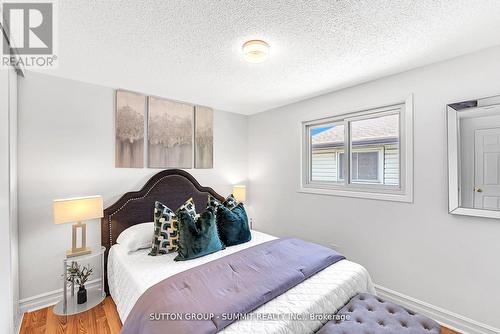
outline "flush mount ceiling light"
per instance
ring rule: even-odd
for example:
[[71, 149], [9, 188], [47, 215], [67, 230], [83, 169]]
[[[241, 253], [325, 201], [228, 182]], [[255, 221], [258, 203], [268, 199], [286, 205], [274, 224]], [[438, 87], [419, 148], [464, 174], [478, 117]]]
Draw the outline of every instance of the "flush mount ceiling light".
[[265, 41], [259, 40], [251, 40], [244, 43], [242, 49], [243, 49], [244, 59], [249, 62], [254, 63], [259, 63], [263, 62], [268, 58], [269, 52], [269, 45]]

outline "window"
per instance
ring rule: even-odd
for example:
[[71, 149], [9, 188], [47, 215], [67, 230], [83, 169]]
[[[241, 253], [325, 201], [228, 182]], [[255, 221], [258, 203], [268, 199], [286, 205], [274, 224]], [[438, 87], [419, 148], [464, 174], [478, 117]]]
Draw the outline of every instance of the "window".
[[[383, 183], [383, 170], [384, 166], [382, 163], [384, 158], [381, 153], [383, 152], [383, 148], [376, 148], [372, 150], [364, 149], [353, 151], [352, 156], [351, 178], [353, 182], [362, 183], [374, 183], [378, 184]], [[344, 170], [343, 160], [345, 155], [341, 152], [339, 155], [339, 166], [338, 164], [340, 180], [343, 180]]]
[[368, 110], [320, 120], [303, 122], [302, 186], [301, 191], [306, 192], [412, 202], [412, 111], [410, 98], [406, 103], [387, 107]]

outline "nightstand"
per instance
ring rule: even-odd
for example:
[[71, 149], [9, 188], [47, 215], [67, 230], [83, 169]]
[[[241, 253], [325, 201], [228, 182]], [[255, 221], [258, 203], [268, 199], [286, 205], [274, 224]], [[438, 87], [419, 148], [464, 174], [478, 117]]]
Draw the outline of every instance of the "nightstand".
[[[55, 315], [72, 315], [87, 311], [101, 303], [106, 296], [104, 285], [104, 256], [106, 248], [102, 247], [98, 250], [93, 251], [89, 254], [63, 259], [63, 299], [54, 306], [53, 311]], [[91, 279], [86, 285], [87, 293], [87, 302], [81, 304], [77, 304], [77, 297], [75, 291], [75, 286], [67, 282], [67, 267], [71, 265], [74, 262], [84, 266], [89, 265], [94, 269]]]

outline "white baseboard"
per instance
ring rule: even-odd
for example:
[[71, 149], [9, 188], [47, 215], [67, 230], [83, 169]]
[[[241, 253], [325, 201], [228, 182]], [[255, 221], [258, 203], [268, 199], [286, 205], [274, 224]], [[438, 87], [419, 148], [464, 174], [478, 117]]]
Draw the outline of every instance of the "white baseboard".
[[58, 301], [62, 299], [62, 289], [56, 290], [34, 296], [26, 298], [20, 300], [20, 312], [23, 314], [27, 312], [31, 312], [53, 305], [57, 304]]
[[[55, 290], [34, 296], [22, 299], [19, 302], [19, 308], [22, 315], [26, 312], [30, 312], [44, 308], [50, 306], [57, 304], [63, 297], [63, 288]], [[95, 280], [89, 281], [86, 285], [88, 289], [96, 288], [100, 287], [101, 279], [97, 279]]]
[[430, 317], [442, 325], [458, 332], [466, 334], [500, 334], [500, 329], [479, 322], [450, 311], [430, 304], [376, 284], [375, 283], [375, 288], [378, 295], [383, 298], [415, 311], [423, 315]]

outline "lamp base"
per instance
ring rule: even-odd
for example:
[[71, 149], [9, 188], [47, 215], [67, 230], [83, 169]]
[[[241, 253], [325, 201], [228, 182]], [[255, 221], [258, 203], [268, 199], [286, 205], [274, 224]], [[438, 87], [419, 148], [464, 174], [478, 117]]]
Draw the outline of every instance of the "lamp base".
[[[79, 222], [78, 222], [72, 226], [72, 248], [67, 251], [67, 258], [79, 256], [89, 254], [91, 253], [91, 249], [87, 247], [86, 246], [86, 224]], [[79, 229], [81, 232], [81, 243], [80, 247], [77, 247], [77, 235]]]
[[86, 248], [72, 249], [67, 250], [66, 255], [68, 258], [73, 257], [89, 254], [91, 253], [91, 249], [88, 247], [84, 247]]

